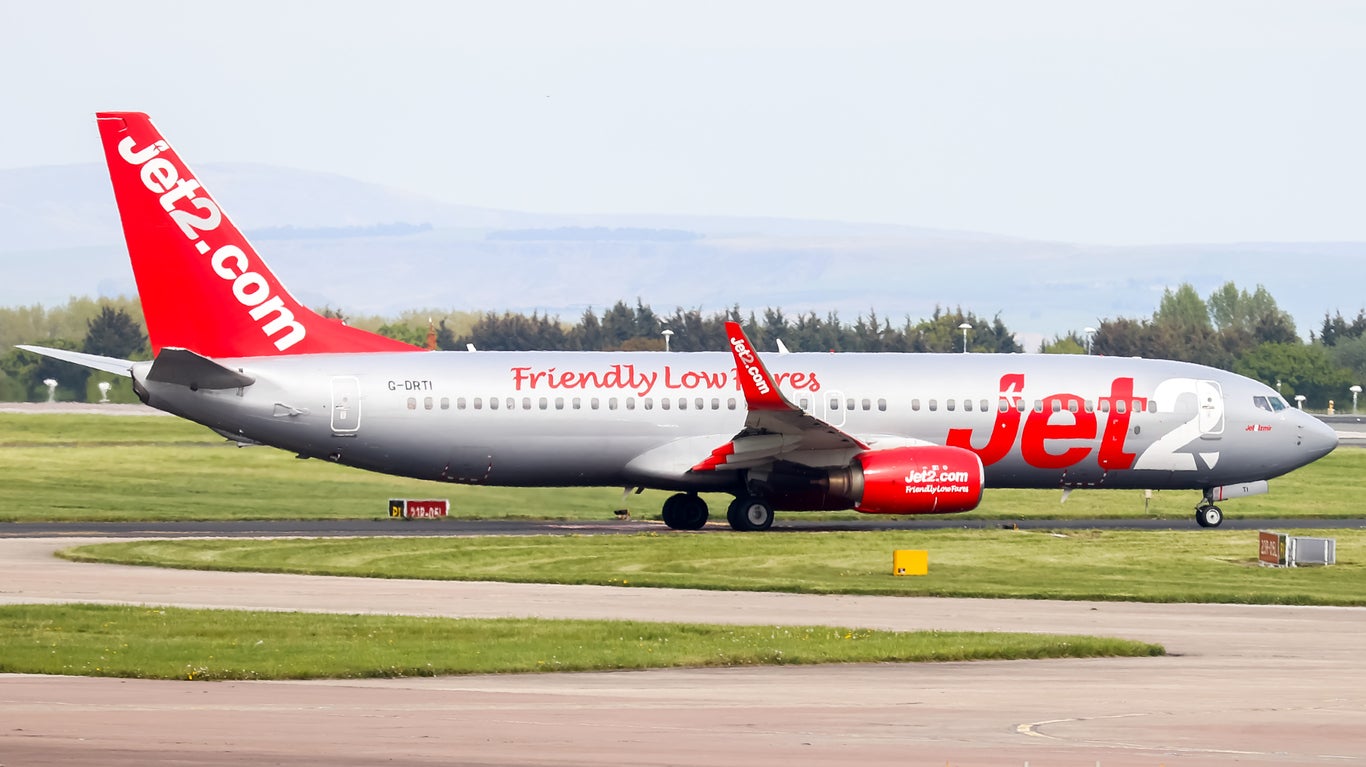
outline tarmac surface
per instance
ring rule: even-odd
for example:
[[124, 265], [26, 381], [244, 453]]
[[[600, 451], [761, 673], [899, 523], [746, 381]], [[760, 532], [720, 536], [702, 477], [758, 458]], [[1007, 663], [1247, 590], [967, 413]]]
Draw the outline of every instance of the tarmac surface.
[[454, 764], [473, 765], [716, 765], [866, 764], [993, 765], [1366, 765], [1366, 613], [1365, 609], [866, 597], [391, 580], [181, 571], [70, 563], [51, 556], [56, 549], [102, 538], [19, 538], [0, 539], [0, 603], [84, 602], [479, 617], [615, 618], [759, 624], [833, 624], [889, 629], [1002, 630], [1109, 635], [1162, 643], [1171, 654], [1157, 658], [822, 666], [290, 682], [214, 683], [0, 675], [0, 765]]

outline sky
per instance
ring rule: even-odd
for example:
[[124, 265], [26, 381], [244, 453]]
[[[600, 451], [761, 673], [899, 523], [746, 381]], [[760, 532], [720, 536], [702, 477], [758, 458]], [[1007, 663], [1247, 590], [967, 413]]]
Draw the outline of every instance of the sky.
[[331, 172], [453, 203], [545, 213], [754, 215], [900, 224], [1070, 242], [1123, 245], [1179, 242], [1366, 241], [1366, 44], [1366, 2], [1181, 1], [745, 2], [741, 0], [392, 2], [82, 2], [5, 0], [0, 8], [0, 102], [9, 118], [0, 130], [0, 168], [103, 161], [92, 113], [101, 110], [146, 111], [189, 162], [246, 161]]

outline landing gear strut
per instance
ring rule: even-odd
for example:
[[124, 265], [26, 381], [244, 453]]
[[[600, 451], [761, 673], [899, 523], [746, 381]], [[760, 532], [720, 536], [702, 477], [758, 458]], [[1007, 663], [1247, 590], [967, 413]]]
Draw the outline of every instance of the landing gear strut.
[[705, 526], [709, 516], [709, 512], [706, 502], [693, 493], [678, 493], [668, 498], [663, 505], [662, 514], [665, 524], [672, 529], [683, 530], [698, 530]]
[[761, 497], [753, 496], [742, 496], [736, 498], [728, 507], [727, 518], [730, 525], [734, 530], [746, 532], [768, 530], [774, 521], [774, 511], [771, 504]]

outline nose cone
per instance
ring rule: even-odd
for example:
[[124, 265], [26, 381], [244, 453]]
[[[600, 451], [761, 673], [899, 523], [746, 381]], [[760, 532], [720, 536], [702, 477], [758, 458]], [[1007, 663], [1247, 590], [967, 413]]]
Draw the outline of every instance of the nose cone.
[[1305, 463], [1309, 463], [1328, 454], [1338, 446], [1339, 440], [1336, 432], [1333, 428], [1316, 417], [1305, 414], [1299, 426], [1300, 436], [1300, 447], [1305, 453]]

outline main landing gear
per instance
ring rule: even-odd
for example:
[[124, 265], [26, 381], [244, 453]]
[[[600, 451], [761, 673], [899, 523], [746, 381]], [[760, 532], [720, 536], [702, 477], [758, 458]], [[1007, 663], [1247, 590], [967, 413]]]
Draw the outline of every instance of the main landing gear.
[[[708, 522], [709, 514], [706, 502], [693, 493], [678, 493], [668, 498], [663, 505], [662, 514], [665, 524], [673, 530], [699, 530]], [[728, 507], [727, 519], [733, 530], [746, 532], [767, 530], [773, 525], [774, 511], [772, 505], [760, 496], [743, 496], [735, 499]]]
[[685, 530], [698, 530], [705, 526], [709, 516], [707, 503], [694, 493], [678, 493], [668, 498], [663, 505], [662, 510], [663, 521], [670, 529]]
[[728, 507], [727, 518], [730, 525], [734, 530], [743, 532], [767, 530], [771, 527], [774, 519], [774, 511], [772, 505], [763, 498], [755, 496], [742, 496], [735, 499]]

